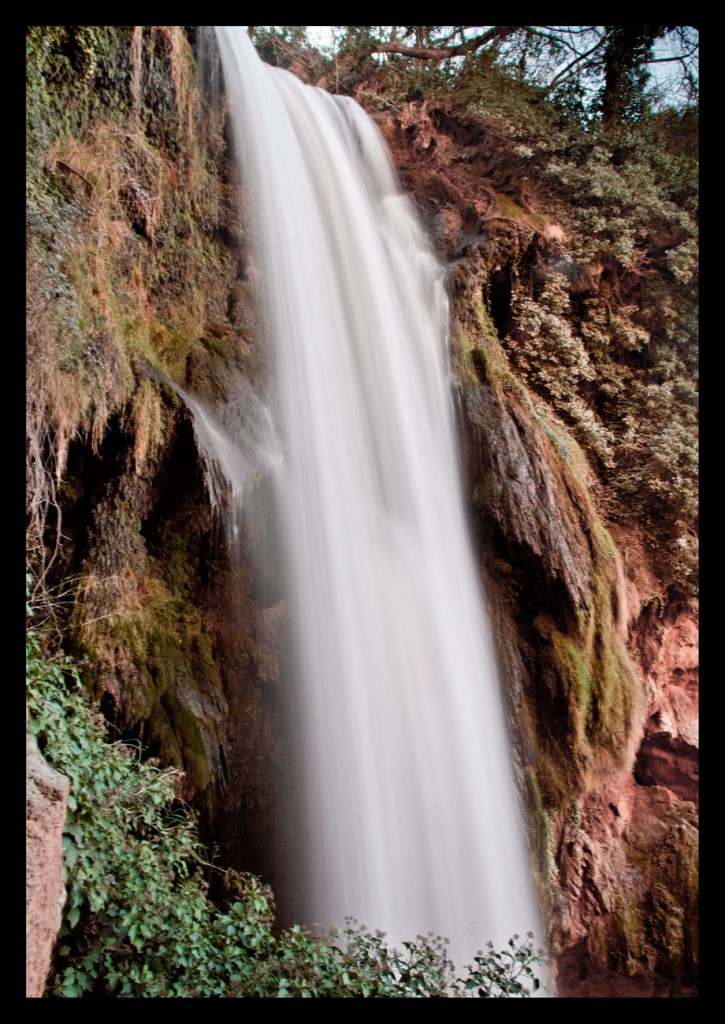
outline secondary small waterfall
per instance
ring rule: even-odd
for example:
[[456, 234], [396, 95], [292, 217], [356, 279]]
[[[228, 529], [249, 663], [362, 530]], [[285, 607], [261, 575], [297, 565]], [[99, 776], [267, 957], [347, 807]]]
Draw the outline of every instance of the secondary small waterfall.
[[464, 513], [447, 358], [447, 302], [442, 273], [416, 220], [410, 200], [400, 192], [383, 139], [357, 103], [302, 84], [293, 74], [262, 64], [243, 29], [216, 28], [242, 176], [258, 234], [257, 268], [264, 295], [266, 331], [274, 350], [276, 426], [282, 448], [281, 487], [289, 572], [288, 590], [296, 663], [295, 723], [301, 746], [299, 767], [305, 826], [305, 922], [341, 923], [349, 914], [397, 942], [431, 930], [450, 937], [453, 958], [463, 963], [490, 938], [499, 948], [516, 932], [539, 931], [529, 863], [492, 647]]

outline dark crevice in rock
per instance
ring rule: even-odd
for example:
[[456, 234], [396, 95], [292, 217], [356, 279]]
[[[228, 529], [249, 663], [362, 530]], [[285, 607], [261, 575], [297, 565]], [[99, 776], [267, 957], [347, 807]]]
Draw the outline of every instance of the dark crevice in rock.
[[699, 805], [699, 763], [698, 750], [683, 740], [675, 738], [664, 732], [655, 732], [645, 737], [638, 752], [634, 768], [634, 777], [638, 784], [644, 786], [661, 786], [670, 790], [682, 799]]
[[514, 326], [514, 322], [512, 310], [512, 290], [511, 269], [494, 271], [488, 279], [488, 305], [494, 325], [500, 338], [505, 338]]

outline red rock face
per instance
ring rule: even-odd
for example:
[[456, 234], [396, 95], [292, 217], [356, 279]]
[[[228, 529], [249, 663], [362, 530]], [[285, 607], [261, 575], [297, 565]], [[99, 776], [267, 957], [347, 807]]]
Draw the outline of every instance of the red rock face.
[[62, 852], [62, 834], [65, 823], [69, 780], [51, 769], [42, 758], [34, 738], [28, 735], [26, 748], [26, 997], [42, 997], [50, 965], [50, 958], [60, 925], [62, 908], [65, 898]]
[[630, 976], [616, 973], [590, 963], [585, 942], [580, 942], [568, 949], [557, 958], [558, 968], [558, 995], [563, 997], [582, 998], [645, 998], [693, 997], [698, 994], [694, 986], [684, 986], [665, 978], [649, 975], [638, 975]]
[[666, 787], [682, 799], [698, 804], [698, 619], [695, 610], [669, 611], [660, 620], [652, 610], [642, 616], [633, 636], [633, 645], [647, 680], [648, 716], [645, 733], [635, 766], [635, 777], [640, 784], [647, 786], [658, 785]]
[[493, 206], [493, 191], [488, 183], [484, 183], [480, 174], [462, 162], [454, 161], [458, 140], [445, 132], [437, 130], [428, 111], [426, 101], [405, 104], [399, 116], [389, 116], [378, 120], [405, 188], [424, 200], [431, 210], [437, 210], [434, 223], [430, 224], [440, 248], [447, 258], [453, 257], [458, 244], [469, 233], [480, 233], [480, 228]]
[[[645, 723], [631, 772], [624, 772], [582, 797], [580, 825], [570, 832], [561, 825], [556, 856], [565, 908], [556, 926], [554, 940], [562, 950], [557, 959], [557, 993], [561, 996], [621, 996], [644, 997], [697, 995], [696, 985], [681, 964], [693, 954], [690, 947], [697, 920], [696, 889], [690, 876], [696, 872], [698, 784], [698, 620], [696, 610], [671, 608], [661, 619], [652, 608], [645, 609], [633, 628], [630, 645], [642, 668], [647, 698]], [[618, 926], [628, 922], [632, 932], [631, 948], [614, 970], [607, 966], [607, 951], [600, 947], [612, 937], [611, 924], [616, 918]]]

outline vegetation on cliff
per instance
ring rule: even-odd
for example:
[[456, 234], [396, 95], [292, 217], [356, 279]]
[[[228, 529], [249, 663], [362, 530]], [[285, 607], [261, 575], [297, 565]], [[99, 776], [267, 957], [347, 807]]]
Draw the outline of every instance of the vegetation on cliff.
[[[29, 28], [26, 43], [28, 163], [27, 190], [27, 440], [28, 559], [36, 581], [34, 599], [68, 632], [75, 655], [89, 659], [84, 676], [118, 726], [170, 764], [185, 768], [188, 793], [204, 791], [219, 772], [220, 731], [225, 711], [223, 686], [203, 619], [209, 597], [200, 563], [213, 562], [213, 525], [200, 478], [188, 471], [172, 494], [164, 480], [186, 462], [197, 465], [189, 423], [176, 396], [159, 382], [159, 372], [206, 398], [211, 387], [223, 397], [226, 383], [213, 358], [223, 338], [250, 336], [252, 312], [245, 321], [240, 302], [240, 223], [225, 157], [222, 107], [201, 95], [197, 64], [187, 35], [181, 27], [124, 28], [42, 26]], [[63, 605], [54, 597], [68, 576], [74, 577]]]
[[59, 997], [230, 997], [263, 996], [311, 997], [334, 996], [437, 997], [464, 995], [483, 997], [528, 996], [540, 986], [533, 969], [542, 962], [529, 940], [512, 939], [507, 950], [480, 952], [462, 977], [457, 977], [440, 936], [419, 937], [397, 950], [388, 946], [381, 932], [371, 933], [351, 921], [347, 928], [322, 935], [307, 934], [298, 926], [283, 932], [273, 931], [274, 910], [270, 891], [252, 876], [225, 871], [226, 888], [235, 894], [220, 908], [208, 899], [209, 875], [220, 870], [209, 864], [197, 834], [193, 812], [177, 797], [180, 772], [141, 758], [137, 748], [121, 741], [108, 743], [104, 721], [86, 702], [77, 666], [65, 656], [43, 654], [40, 632], [30, 627], [26, 642], [26, 691], [30, 729], [49, 764], [71, 780], [63, 838], [67, 894], [49, 991]]

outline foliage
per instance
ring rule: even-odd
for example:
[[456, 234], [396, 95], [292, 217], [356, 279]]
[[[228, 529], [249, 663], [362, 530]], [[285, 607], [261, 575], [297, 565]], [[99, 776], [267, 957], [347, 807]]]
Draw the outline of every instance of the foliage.
[[278, 933], [272, 929], [273, 909], [270, 892], [254, 876], [227, 874], [237, 893], [225, 908], [214, 907], [207, 896], [208, 865], [190, 811], [179, 802], [175, 789], [180, 773], [143, 761], [126, 745], [105, 742], [103, 721], [84, 698], [78, 669], [68, 658], [44, 653], [39, 632], [31, 628], [26, 638], [26, 673], [29, 728], [49, 764], [71, 780], [63, 841], [67, 896], [50, 985], [51, 994], [62, 997], [385, 996], [528, 996], [540, 986], [533, 969], [543, 962], [529, 940], [512, 939], [506, 951], [479, 953], [463, 978], [455, 978], [444, 940], [432, 935], [403, 943], [402, 951], [389, 948], [380, 932], [372, 933], [350, 921], [346, 928], [323, 935], [305, 933], [300, 926]]
[[652, 49], [654, 40], [665, 33], [664, 27], [626, 26], [610, 26], [607, 31], [607, 37], [603, 52], [602, 62], [605, 81], [601, 94], [601, 104], [602, 116], [605, 123], [618, 124], [627, 119], [639, 119], [646, 108], [644, 89], [649, 76], [648, 64], [652, 57]]
[[580, 440], [606, 465], [612, 465], [611, 445], [614, 438], [602, 424], [584, 397], [584, 389], [595, 377], [595, 370], [586, 347], [572, 329], [568, 281], [562, 274], [554, 273], [548, 279], [537, 301], [526, 297], [519, 300], [516, 335], [508, 344], [513, 363], [566, 420], [574, 426]]
[[302, 26], [251, 26], [246, 29], [262, 60], [271, 65], [292, 69], [307, 81], [315, 83], [330, 70], [330, 60], [309, 41], [307, 28]]
[[[696, 102], [698, 91], [698, 30], [689, 26], [336, 26], [333, 31], [333, 44], [325, 49], [334, 63], [337, 84], [350, 89], [356, 77], [382, 69], [390, 81], [391, 71], [406, 78], [425, 92], [442, 84], [456, 90], [468, 79], [502, 73], [512, 83], [524, 84], [572, 109], [577, 108], [588, 117], [601, 118], [615, 134], [620, 125], [638, 120], [655, 104], [681, 107]], [[276, 35], [294, 42], [294, 33], [304, 33], [300, 27], [265, 29], [270, 39]], [[670, 73], [653, 86], [651, 67], [668, 64]]]
[[200, 850], [191, 819], [175, 807], [174, 774], [136, 760], [129, 748], [104, 742], [101, 722], [84, 701], [77, 669], [67, 659], [43, 657], [37, 634], [31, 629], [27, 641], [27, 695], [30, 731], [35, 734], [46, 760], [71, 780], [63, 842], [67, 889], [59, 947], [56, 953], [53, 988], [57, 995], [109, 994], [130, 995], [147, 985], [149, 995], [182, 994], [189, 985], [181, 969], [191, 953], [179, 941], [184, 933], [189, 945], [192, 932], [206, 910], [203, 892], [193, 874], [199, 862]]
[[669, 196], [668, 161], [661, 159], [655, 140], [644, 129], [638, 138], [633, 132], [629, 137], [641, 147], [639, 154], [619, 164], [613, 161], [613, 152], [605, 143], [596, 142], [562, 154], [558, 159], [553, 153], [544, 172], [557, 193], [564, 197], [572, 209], [576, 249], [571, 254], [582, 260], [616, 260], [624, 270], [640, 270], [644, 251], [657, 245], [658, 237], [667, 237], [666, 250], [678, 247], [696, 236], [696, 225], [689, 210]]
[[656, 558], [665, 583], [695, 588], [697, 509], [697, 164], [689, 133], [690, 116], [671, 115], [634, 126], [620, 132], [618, 150], [593, 128], [577, 135], [576, 122], [561, 126], [548, 137], [530, 136], [529, 170], [546, 191], [566, 234], [538, 261], [533, 272], [518, 268], [512, 274], [512, 327], [503, 341], [512, 364], [526, 382], [566, 421], [588, 453], [595, 456], [605, 491], [606, 510], [614, 519], [639, 522], [658, 543]]

